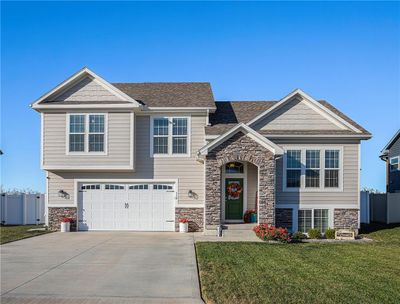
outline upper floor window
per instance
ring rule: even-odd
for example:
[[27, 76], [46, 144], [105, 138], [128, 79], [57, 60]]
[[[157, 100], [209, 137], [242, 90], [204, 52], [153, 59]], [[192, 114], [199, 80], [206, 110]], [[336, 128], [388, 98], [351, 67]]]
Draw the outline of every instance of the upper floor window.
[[399, 171], [400, 169], [400, 162], [399, 160], [400, 156], [395, 156], [397, 157], [392, 157], [390, 158], [390, 162], [389, 166], [390, 168], [390, 172]]
[[68, 152], [101, 152], [101, 153], [105, 152], [105, 114], [69, 114], [69, 124], [68, 147]]
[[341, 174], [342, 170], [341, 165], [341, 154], [342, 149], [312, 149], [302, 148], [300, 149], [291, 149], [286, 151], [284, 170], [284, 189], [295, 189], [312, 191], [320, 189], [341, 189]]
[[152, 120], [152, 155], [177, 156], [189, 156], [189, 133], [190, 135], [189, 126], [189, 117], [154, 117]]
[[237, 174], [244, 173], [244, 167], [242, 163], [238, 162], [230, 162], [225, 165], [225, 173], [230, 174]]

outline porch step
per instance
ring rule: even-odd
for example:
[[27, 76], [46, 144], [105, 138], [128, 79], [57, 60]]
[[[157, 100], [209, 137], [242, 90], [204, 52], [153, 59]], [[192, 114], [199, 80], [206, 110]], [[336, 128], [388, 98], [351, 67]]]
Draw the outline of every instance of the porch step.
[[250, 231], [252, 232], [253, 227], [257, 225], [256, 223], [245, 223], [241, 224], [224, 224], [223, 227], [225, 233], [225, 230], [233, 230], [246, 231]]

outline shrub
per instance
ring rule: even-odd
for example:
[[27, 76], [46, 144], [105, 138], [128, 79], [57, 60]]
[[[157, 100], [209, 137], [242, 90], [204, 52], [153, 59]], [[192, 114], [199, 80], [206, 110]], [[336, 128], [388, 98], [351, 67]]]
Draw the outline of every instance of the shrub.
[[309, 228], [308, 233], [309, 238], [313, 239], [317, 239], [321, 238], [321, 233], [319, 229], [310, 229]]
[[330, 228], [326, 230], [325, 233], [325, 237], [328, 239], [334, 239], [335, 237], [335, 229], [330, 229]]
[[292, 239], [298, 240], [305, 239], [306, 237], [306, 236], [303, 232], [299, 231], [297, 231], [292, 234]]
[[287, 243], [291, 241], [291, 238], [289, 234], [287, 229], [283, 228], [278, 228], [271, 225], [265, 224], [259, 224], [253, 228], [253, 230], [257, 236], [261, 239], [265, 241], [273, 240]]

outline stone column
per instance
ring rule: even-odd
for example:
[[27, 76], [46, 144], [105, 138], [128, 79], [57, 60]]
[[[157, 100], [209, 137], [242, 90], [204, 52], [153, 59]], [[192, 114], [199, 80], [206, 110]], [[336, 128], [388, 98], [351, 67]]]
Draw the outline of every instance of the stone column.
[[215, 157], [207, 157], [205, 161], [205, 171], [206, 169], [205, 178], [205, 227], [210, 226], [219, 225], [221, 222], [221, 169], [216, 160]]

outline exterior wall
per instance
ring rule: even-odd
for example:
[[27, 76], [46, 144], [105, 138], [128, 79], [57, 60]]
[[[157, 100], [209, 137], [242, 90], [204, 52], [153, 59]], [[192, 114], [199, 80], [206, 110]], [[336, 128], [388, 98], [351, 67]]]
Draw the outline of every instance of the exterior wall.
[[340, 128], [304, 103], [296, 99], [294, 99], [258, 123], [255, 127], [255, 129], [268, 130], [340, 130]]
[[286, 228], [290, 231], [293, 227], [293, 210], [290, 208], [276, 208], [276, 227], [281, 227]]
[[258, 222], [263, 223], [274, 224], [275, 220], [275, 159], [273, 153], [268, 150], [244, 134], [239, 132], [211, 151], [210, 151], [205, 160], [206, 168], [206, 190], [205, 213], [205, 226], [219, 225], [221, 221], [221, 166], [231, 161], [244, 161], [252, 163], [258, 166], [259, 170], [259, 193], [258, 216]]
[[247, 163], [247, 209], [256, 209], [256, 205], [258, 186], [258, 167], [250, 163]]
[[175, 211], [175, 227], [176, 231], [179, 231], [179, 219], [183, 218], [187, 218], [189, 220], [188, 224], [189, 230], [189, 232], [194, 232], [203, 231], [203, 227], [204, 223], [203, 221], [204, 217], [204, 208], [176, 208]]
[[[388, 185], [388, 192], [392, 193], [399, 192], [400, 192], [400, 171], [398, 171], [390, 172], [389, 167], [388, 165], [388, 170], [389, 170], [388, 174], [389, 178]], [[389, 159], [396, 156], [400, 156], [400, 136], [395, 143], [390, 147], [389, 152]]]
[[54, 101], [81, 101], [79, 102], [86, 101], [117, 101], [121, 100], [108, 90], [107, 90], [94, 80], [90, 77], [86, 77], [82, 79], [77, 83], [59, 95], [54, 98]]
[[283, 158], [277, 159], [276, 186], [276, 199], [277, 207], [282, 204], [294, 204], [298, 205], [307, 204], [314, 204], [322, 208], [328, 205], [334, 205], [338, 208], [359, 208], [359, 141], [338, 141], [330, 140], [310, 141], [306, 142], [304, 141], [274, 140], [275, 143], [286, 149], [293, 147], [326, 148], [330, 146], [343, 148], [343, 189], [336, 191], [322, 191], [324, 190], [309, 191], [285, 192], [283, 189]]
[[49, 229], [53, 231], [59, 231], [60, 229], [60, 224], [65, 217], [69, 217], [74, 219], [74, 222], [71, 223], [71, 228], [70, 226], [71, 231], [76, 231], [77, 213], [77, 208], [73, 207], [60, 207], [54, 208], [50, 207], [49, 209], [48, 207], [48, 213]]
[[[74, 206], [75, 199], [74, 186], [74, 179], [151, 179], [178, 180], [178, 201], [177, 206], [204, 207], [204, 165], [196, 160], [197, 152], [204, 144], [204, 126], [206, 122], [206, 116], [195, 116], [191, 115], [191, 157], [160, 157], [154, 158], [150, 156], [150, 120], [149, 116], [137, 116], [136, 121], [136, 165], [135, 172], [69, 172], [57, 171], [49, 172], [48, 188], [49, 196], [49, 204], [52, 206], [62, 205], [63, 206]], [[69, 194], [69, 198], [62, 198], [58, 197], [58, 191], [62, 189]], [[188, 193], [190, 189], [196, 194], [193, 198], [189, 198]]]
[[358, 229], [359, 227], [358, 221], [359, 215], [359, 210], [357, 209], [334, 209], [334, 228], [337, 229], [345, 228], [350, 229]]
[[94, 155], [89, 153], [84, 155], [80, 155], [66, 154], [67, 148], [67, 112], [60, 113], [43, 113], [43, 167], [60, 168], [67, 166], [79, 168], [80, 167], [94, 167], [98, 166], [107, 167], [118, 169], [120, 167], [131, 167], [133, 170], [133, 164], [131, 164], [131, 154], [134, 150], [130, 148], [133, 143], [131, 131], [131, 113], [127, 112], [123, 113], [112, 112], [108, 113], [107, 151], [107, 155]]

